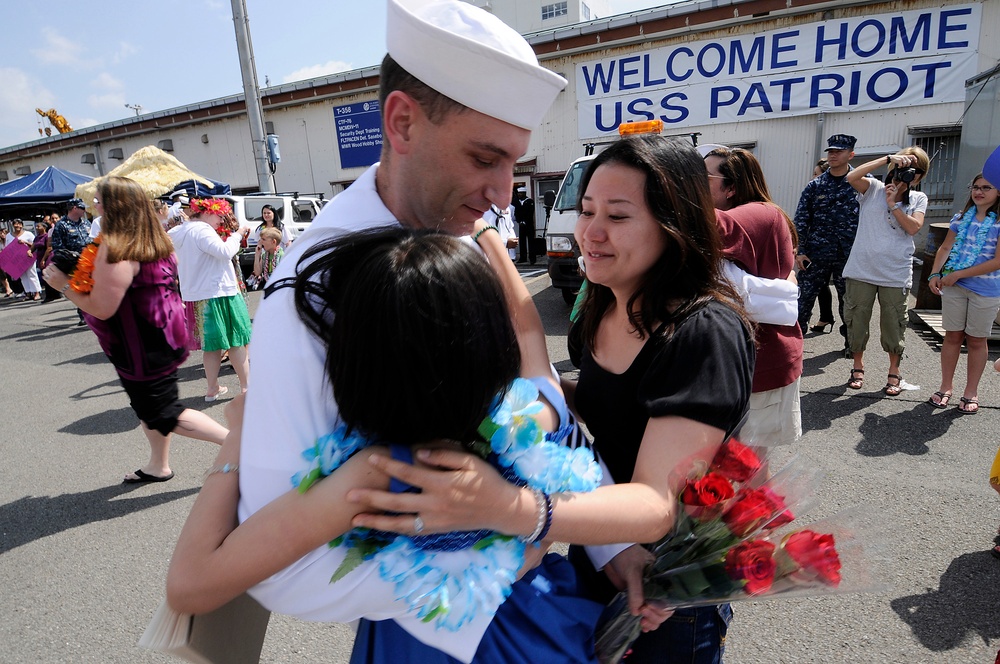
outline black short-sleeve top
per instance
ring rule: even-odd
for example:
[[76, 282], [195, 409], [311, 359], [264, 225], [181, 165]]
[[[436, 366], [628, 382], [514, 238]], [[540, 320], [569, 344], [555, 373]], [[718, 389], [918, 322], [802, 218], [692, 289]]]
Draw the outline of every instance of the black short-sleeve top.
[[652, 417], [675, 416], [688, 418], [732, 433], [743, 418], [751, 392], [755, 353], [752, 337], [737, 314], [722, 303], [711, 301], [680, 321], [669, 338], [656, 334], [650, 336], [628, 369], [622, 374], [611, 373], [598, 365], [588, 348], [584, 347], [575, 399], [577, 410], [593, 436], [595, 445], [616, 483], [630, 482], [647, 421]]

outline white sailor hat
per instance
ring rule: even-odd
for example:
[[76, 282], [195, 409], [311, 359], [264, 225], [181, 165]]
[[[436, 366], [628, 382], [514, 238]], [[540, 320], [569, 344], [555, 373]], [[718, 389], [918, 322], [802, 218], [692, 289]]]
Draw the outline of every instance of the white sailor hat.
[[389, 54], [404, 69], [425, 84], [462, 105], [513, 125], [531, 130], [537, 128], [557, 95], [566, 86], [566, 79], [540, 66], [532, 49], [520, 34], [493, 15], [468, 3], [457, 0], [388, 0], [387, 25], [387, 45]]

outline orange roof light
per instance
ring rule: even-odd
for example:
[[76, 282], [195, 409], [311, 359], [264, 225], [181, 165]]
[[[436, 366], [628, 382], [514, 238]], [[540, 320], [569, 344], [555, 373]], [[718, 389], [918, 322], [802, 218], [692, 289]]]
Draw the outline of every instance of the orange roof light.
[[658, 134], [662, 133], [664, 122], [658, 119], [638, 122], [628, 122], [620, 124], [618, 129], [620, 136], [624, 136], [640, 134], [654, 133]]

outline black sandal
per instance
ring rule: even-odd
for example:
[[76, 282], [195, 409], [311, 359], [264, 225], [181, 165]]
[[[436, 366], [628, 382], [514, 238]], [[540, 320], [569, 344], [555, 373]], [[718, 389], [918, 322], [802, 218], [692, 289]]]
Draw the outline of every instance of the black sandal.
[[[947, 407], [952, 396], [952, 392], [941, 392], [936, 392], [929, 398], [928, 403], [934, 407], [939, 409], [943, 409]], [[938, 397], [938, 401], [934, 401], [934, 396]]]
[[[864, 383], [864, 369], [851, 369], [849, 381], [847, 385], [849, 388], [857, 390], [862, 388]], [[854, 374], [860, 374], [857, 376]]]
[[898, 380], [896, 384], [889, 383], [887, 379], [887, 385], [882, 389], [886, 396], [898, 396], [902, 391], [902, 385], [901, 387], [902, 377], [898, 374], [892, 374], [888, 374], [888, 379], [894, 379]]
[[964, 415], [973, 415], [978, 413], [979, 409], [979, 403], [977, 398], [972, 398], [960, 397], [960, 403], [957, 407], [958, 412]]

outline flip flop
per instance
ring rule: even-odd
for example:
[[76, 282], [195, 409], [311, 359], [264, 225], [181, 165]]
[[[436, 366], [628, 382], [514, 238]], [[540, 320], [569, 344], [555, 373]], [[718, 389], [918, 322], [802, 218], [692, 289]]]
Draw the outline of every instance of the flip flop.
[[204, 398], [206, 402], [214, 402], [228, 393], [228, 388], [224, 386], [221, 386], [216, 394], [212, 395], [206, 395]]
[[172, 472], [167, 476], [159, 477], [145, 473], [140, 469], [134, 472], [137, 478], [123, 478], [123, 484], [132, 484], [151, 483], [166, 482], [174, 477], [174, 473]]
[[[943, 409], [947, 407], [952, 394], [951, 392], [945, 393], [938, 391], [930, 398], [928, 399], [928, 403], [934, 407], [939, 409]], [[939, 400], [936, 403], [933, 399], [933, 396], [937, 396]]]
[[1000, 559], [1000, 545], [996, 545], [998, 546], [994, 546], [991, 550], [991, 554], [995, 557], [999, 559]]
[[964, 415], [973, 415], [978, 413], [979, 407], [978, 399], [961, 397], [960, 400], [961, 403], [957, 407], [958, 412]]

